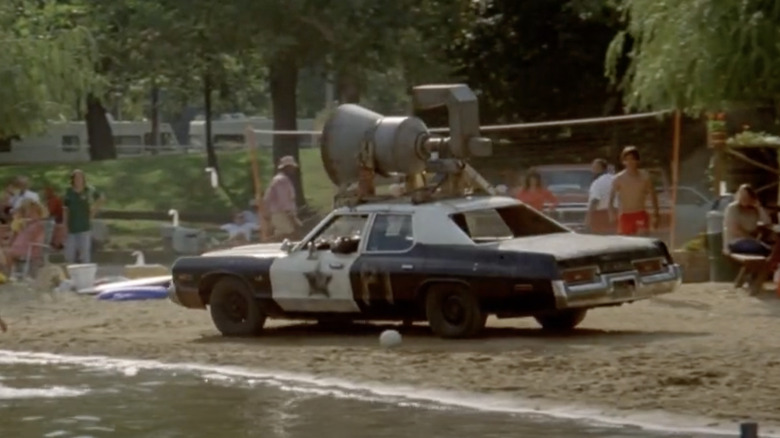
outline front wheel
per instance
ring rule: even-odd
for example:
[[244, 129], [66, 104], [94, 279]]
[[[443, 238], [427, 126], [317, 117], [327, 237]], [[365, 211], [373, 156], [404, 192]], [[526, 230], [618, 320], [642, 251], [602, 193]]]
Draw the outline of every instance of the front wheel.
[[479, 302], [475, 295], [465, 285], [457, 284], [433, 285], [427, 294], [425, 307], [427, 319], [432, 330], [435, 334], [443, 338], [464, 338], [476, 336], [484, 327], [488, 316], [482, 311]]
[[587, 313], [587, 309], [568, 309], [553, 313], [534, 316], [536, 320], [545, 330], [558, 331], [566, 331], [574, 329], [577, 326], [583, 321]]
[[209, 303], [210, 313], [216, 327], [224, 336], [250, 336], [259, 334], [262, 330], [267, 316], [262, 310], [257, 299], [253, 297], [251, 292], [244, 282], [236, 278], [227, 277], [218, 281], [212, 291]]

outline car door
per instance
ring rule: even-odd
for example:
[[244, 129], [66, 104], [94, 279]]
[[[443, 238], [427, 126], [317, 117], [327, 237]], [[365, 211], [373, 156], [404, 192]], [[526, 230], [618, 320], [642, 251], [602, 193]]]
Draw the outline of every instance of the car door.
[[362, 254], [352, 270], [354, 279], [353, 283], [356, 293], [355, 298], [362, 306], [373, 311], [380, 311], [396, 305], [400, 302], [409, 302], [421, 280], [423, 259], [421, 254], [414, 254], [415, 240], [413, 225], [413, 215], [409, 213], [377, 213], [372, 222]]
[[356, 236], [361, 238], [368, 223], [369, 214], [350, 214], [335, 215], [318, 233], [297, 247], [287, 256], [274, 262], [270, 272], [273, 300], [286, 312], [311, 312], [316, 313], [325, 312], [348, 313], [361, 312], [355, 301], [349, 275], [350, 270], [358, 256], [357, 248], [354, 252], [345, 253], [333, 250], [328, 244], [337, 238]]

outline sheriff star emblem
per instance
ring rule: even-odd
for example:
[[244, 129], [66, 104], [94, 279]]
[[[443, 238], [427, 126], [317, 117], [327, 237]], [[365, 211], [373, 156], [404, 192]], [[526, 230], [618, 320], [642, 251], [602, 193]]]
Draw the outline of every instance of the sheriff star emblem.
[[329, 298], [328, 286], [332, 276], [321, 271], [319, 262], [314, 270], [309, 272], [304, 273], [309, 285], [309, 296], [321, 295]]

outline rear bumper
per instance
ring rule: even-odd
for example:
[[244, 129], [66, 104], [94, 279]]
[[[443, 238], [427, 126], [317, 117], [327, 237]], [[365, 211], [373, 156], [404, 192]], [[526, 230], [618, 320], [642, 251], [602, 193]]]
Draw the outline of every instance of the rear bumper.
[[682, 284], [682, 275], [680, 266], [676, 264], [667, 265], [666, 271], [651, 275], [641, 276], [635, 271], [601, 275], [598, 282], [578, 285], [567, 285], [562, 281], [558, 280], [552, 282], [556, 305], [557, 309], [593, 307], [618, 304], [646, 299], [659, 295], [673, 292]]

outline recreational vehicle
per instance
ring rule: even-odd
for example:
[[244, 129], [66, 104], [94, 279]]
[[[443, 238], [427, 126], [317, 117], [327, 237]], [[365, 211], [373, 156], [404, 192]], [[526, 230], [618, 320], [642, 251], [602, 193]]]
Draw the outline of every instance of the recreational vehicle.
[[[251, 126], [254, 130], [258, 131], [255, 136], [259, 147], [271, 147], [273, 143], [273, 134], [261, 131], [273, 131], [273, 119], [262, 117], [248, 117], [241, 113], [223, 114], [217, 119], [212, 120], [211, 127], [212, 140], [216, 148], [220, 149], [242, 147], [246, 144], [245, 133], [247, 126]], [[315, 119], [297, 119], [297, 126], [300, 133], [290, 134], [280, 134], [297, 136], [300, 148], [317, 147], [319, 135], [315, 130]], [[190, 146], [196, 148], [205, 148], [205, 133], [206, 125], [204, 117], [200, 116], [190, 122], [189, 126]]]
[[[86, 122], [82, 121], [72, 121], [68, 122], [51, 122], [45, 133], [35, 136], [26, 137], [19, 141], [11, 141], [10, 148], [0, 149], [0, 164], [18, 164], [42, 162], [59, 163], [75, 163], [89, 161], [89, 149]], [[152, 146], [151, 121], [116, 121], [109, 119], [115, 144], [119, 157], [153, 153], [169, 153], [181, 149], [169, 123], [160, 123], [160, 146]]]

